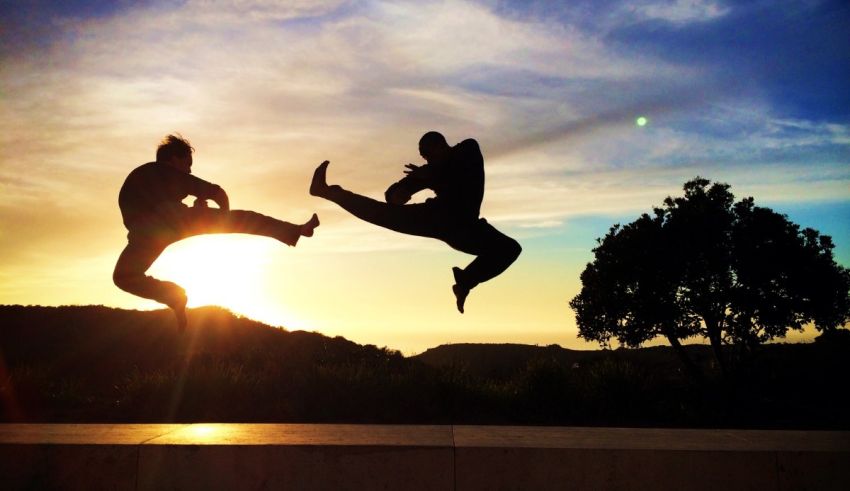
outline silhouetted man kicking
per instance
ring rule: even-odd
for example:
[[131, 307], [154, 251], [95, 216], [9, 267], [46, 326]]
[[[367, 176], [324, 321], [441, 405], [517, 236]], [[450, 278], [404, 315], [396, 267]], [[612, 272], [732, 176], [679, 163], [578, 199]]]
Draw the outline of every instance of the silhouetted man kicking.
[[[457, 250], [477, 256], [465, 269], [452, 268], [455, 283], [452, 287], [458, 310], [463, 314], [465, 299], [472, 288], [500, 274], [512, 264], [521, 252], [521, 247], [516, 241], [500, 232], [479, 215], [484, 192], [484, 177], [483, 158], [476, 140], [469, 139], [450, 147], [442, 134], [431, 130], [419, 140], [419, 154], [428, 162], [421, 166], [408, 163], [405, 177], [389, 187], [385, 194], [386, 203], [350, 192], [337, 185], [327, 185], [326, 180], [328, 161], [323, 162], [315, 171], [310, 189], [311, 194], [333, 201], [360, 219], [402, 233], [439, 239]], [[425, 189], [432, 189], [436, 196], [418, 204], [406, 204], [414, 194]]]
[[[215, 233], [242, 233], [271, 237], [293, 247], [301, 236], [311, 237], [319, 221], [315, 213], [307, 223], [296, 225], [250, 211], [230, 210], [228, 196], [221, 187], [191, 175], [193, 147], [181, 136], [167, 135], [157, 149], [156, 161], [139, 166], [128, 175], [120, 191], [119, 203], [124, 223], [129, 232], [127, 245], [118, 259], [113, 276], [114, 283], [124, 291], [168, 305], [176, 313], [179, 329], [185, 328], [187, 320], [185, 310], [187, 299], [184, 289], [172, 282], [158, 280], [144, 274], [168, 245], [190, 236]], [[194, 206], [190, 208], [181, 202], [189, 195], [195, 196]], [[213, 200], [220, 208], [207, 208], [206, 200]]]

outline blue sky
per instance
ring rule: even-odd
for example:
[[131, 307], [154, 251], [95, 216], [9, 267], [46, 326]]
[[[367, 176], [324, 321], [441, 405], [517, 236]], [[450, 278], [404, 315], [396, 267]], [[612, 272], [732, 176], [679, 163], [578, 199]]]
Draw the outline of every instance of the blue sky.
[[[115, 201], [122, 179], [135, 166], [152, 159], [155, 143], [167, 132], [180, 131], [196, 145], [195, 173], [228, 189], [233, 205], [291, 219], [317, 211], [323, 219], [321, 234], [295, 252], [281, 251], [260, 269], [278, 279], [310, 264], [366, 275], [346, 260], [413, 280], [405, 287], [422, 296], [409, 305], [397, 284], [376, 282], [375, 298], [399, 296], [400, 314], [339, 301], [336, 321], [317, 298], [358, 288], [354, 279], [281, 292], [300, 299], [261, 317], [271, 323], [309, 327], [363, 341], [418, 350], [436, 323], [445, 341], [489, 340], [576, 344], [574, 319], [565, 304], [579, 289], [578, 277], [596, 240], [615, 222], [628, 222], [680, 191], [683, 182], [698, 175], [730, 184], [737, 198], [748, 196], [836, 239], [838, 260], [850, 266], [850, 35], [850, 3], [839, 1], [768, 1], [728, 2], [711, 0], [526, 2], [444, 0], [412, 2], [336, 1], [187, 0], [180, 2], [2, 2], [0, 11], [0, 303], [95, 303], [151, 309], [111, 286], [110, 272], [125, 237]], [[314, 166], [330, 158], [330, 180], [375, 197], [400, 176], [404, 163], [417, 161], [416, 140], [430, 129], [441, 130], [452, 143], [474, 136], [482, 146], [488, 174], [483, 216], [524, 244], [524, 254], [507, 274], [481, 288], [464, 317], [442, 311], [449, 267], [470, 260], [436, 242], [399, 236], [362, 224], [305, 191]], [[387, 333], [403, 316], [423, 317], [404, 332]], [[649, 118], [645, 128], [634, 125], [638, 115]], [[163, 263], [180, 264], [177, 251]], [[532, 297], [535, 284], [548, 295]], [[418, 258], [405, 270], [404, 258]]]

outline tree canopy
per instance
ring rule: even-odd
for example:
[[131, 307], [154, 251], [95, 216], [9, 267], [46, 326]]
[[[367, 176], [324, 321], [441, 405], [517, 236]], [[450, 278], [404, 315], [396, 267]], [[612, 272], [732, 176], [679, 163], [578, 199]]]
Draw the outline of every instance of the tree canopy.
[[750, 352], [761, 343], [785, 336], [790, 329], [801, 330], [810, 323], [821, 332], [844, 326], [850, 319], [850, 271], [834, 262], [832, 239], [810, 228], [802, 229], [786, 216], [756, 205], [751, 197], [736, 202], [729, 186], [698, 177], [684, 184], [684, 196], [665, 199], [662, 206], [626, 225], [614, 224], [593, 250], [595, 257], [581, 274], [582, 290], [569, 304], [576, 314], [580, 337], [608, 346], [613, 339], [626, 346], [636, 347], [658, 336], [664, 336], [678, 352], [689, 370], [696, 374], [696, 369], [681, 346], [681, 340], [701, 336], [709, 341], [721, 368], [726, 368], [721, 346], [728, 344]]

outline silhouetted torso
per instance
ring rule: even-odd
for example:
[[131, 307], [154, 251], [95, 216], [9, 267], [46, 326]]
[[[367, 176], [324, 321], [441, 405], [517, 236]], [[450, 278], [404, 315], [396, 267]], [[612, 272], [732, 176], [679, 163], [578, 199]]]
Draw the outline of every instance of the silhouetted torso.
[[478, 143], [473, 139], [467, 139], [452, 147], [449, 158], [442, 162], [424, 165], [421, 169], [429, 169], [430, 179], [420, 178], [421, 173], [414, 173], [403, 178], [396, 184], [402, 186], [412, 194], [427, 188], [433, 190], [436, 196], [433, 201], [455, 217], [466, 219], [477, 219], [480, 213], [480, 208], [484, 193], [484, 183], [485, 179], [483, 159]]
[[119, 205], [124, 223], [128, 230], [154, 222], [168, 219], [167, 209], [182, 205], [181, 201], [191, 194], [200, 198], [211, 198], [220, 188], [216, 185], [158, 162], [150, 162], [136, 168], [127, 177], [119, 193]]

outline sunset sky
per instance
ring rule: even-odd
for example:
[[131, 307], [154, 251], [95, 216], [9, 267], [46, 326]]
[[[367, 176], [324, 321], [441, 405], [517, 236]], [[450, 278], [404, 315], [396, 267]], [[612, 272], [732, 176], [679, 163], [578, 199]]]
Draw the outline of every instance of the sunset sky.
[[[186, 286], [192, 305], [217, 304], [272, 325], [316, 331], [413, 353], [447, 342], [510, 342], [592, 348], [576, 338], [575, 316], [566, 303], [580, 290], [579, 276], [596, 241], [614, 223], [632, 221], [697, 175], [730, 184], [738, 199], [747, 196], [835, 239], [837, 262], [850, 267], [850, 3], [838, 1], [468, 1], [354, 2], [189, 0], [180, 2], [31, 1], [0, 4], [0, 304], [94, 304], [147, 310], [160, 306], [120, 291], [111, 282], [112, 267], [126, 240], [117, 201], [119, 187], [132, 168], [154, 159], [156, 144], [166, 133], [179, 132], [195, 145], [193, 173], [228, 190], [233, 209], [250, 209], [298, 223], [317, 211], [323, 224], [293, 249], [265, 237], [209, 236], [176, 243], [158, 261], [150, 273]], [[443, 131], [450, 143], [476, 137], [484, 151], [487, 186], [481, 215], [523, 245], [524, 253], [506, 273], [472, 291], [463, 316], [454, 307], [451, 269], [473, 259], [437, 241], [400, 235], [357, 221], [329, 202], [307, 195], [311, 173], [320, 161], [330, 159], [329, 181], [379, 199], [408, 162], [420, 163], [416, 141], [427, 130]]]

